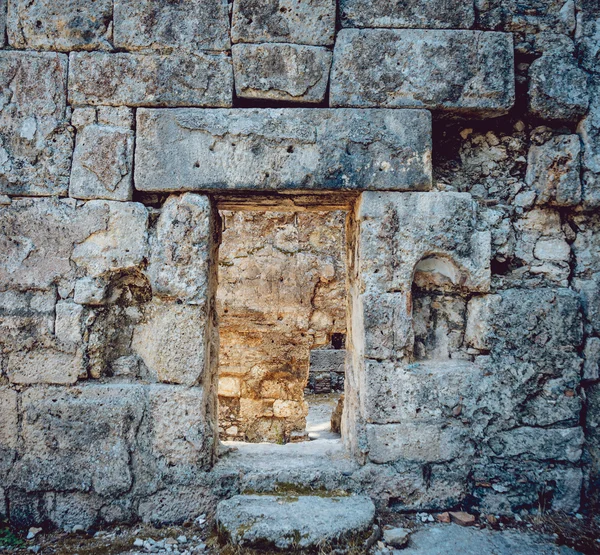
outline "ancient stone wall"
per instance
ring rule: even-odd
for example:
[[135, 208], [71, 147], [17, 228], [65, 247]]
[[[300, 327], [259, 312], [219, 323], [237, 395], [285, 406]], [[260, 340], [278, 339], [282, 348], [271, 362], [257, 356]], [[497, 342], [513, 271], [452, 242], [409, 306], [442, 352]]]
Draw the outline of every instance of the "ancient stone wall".
[[168, 0], [0, 0], [0, 515], [22, 525], [44, 522], [64, 526], [142, 519], [155, 522], [181, 521], [211, 509], [216, 499], [241, 491], [241, 472], [215, 473], [219, 339], [216, 299], [222, 208], [347, 210], [348, 216], [346, 403], [342, 423], [342, 438], [356, 466], [341, 477], [346, 490], [368, 492], [380, 505], [413, 511], [456, 508], [503, 513], [544, 509], [574, 511], [600, 500], [600, 217], [600, 9], [596, 0], [415, 0], [407, 3], [388, 0], [191, 0], [175, 3]]
[[282, 442], [294, 437], [303, 438], [308, 407], [303, 395], [308, 379], [311, 349], [331, 345], [332, 334], [345, 334], [346, 327], [345, 212], [238, 212], [224, 211], [222, 240], [219, 252], [219, 284], [217, 298], [220, 346], [219, 359], [219, 429], [222, 439]]

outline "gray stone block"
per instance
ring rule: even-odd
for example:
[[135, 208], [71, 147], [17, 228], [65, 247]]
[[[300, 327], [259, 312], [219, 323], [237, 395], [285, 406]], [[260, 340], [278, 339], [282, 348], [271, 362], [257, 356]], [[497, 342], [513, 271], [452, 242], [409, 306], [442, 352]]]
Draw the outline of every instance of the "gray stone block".
[[170, 56], [151, 54], [105, 53], [96, 52], [92, 53], [71, 53], [69, 65], [69, 100], [74, 105], [143, 106], [175, 106], [224, 107], [231, 106], [233, 94], [233, 78], [230, 58], [220, 54], [199, 54], [183, 56], [175, 54]]
[[188, 191], [218, 189], [274, 190], [279, 189], [349, 189], [429, 190], [431, 183], [431, 114], [417, 110], [348, 110], [280, 109], [258, 110], [138, 110], [135, 173], [136, 189], [144, 191]]
[[77, 0], [36, 1], [22, 0], [10, 0], [8, 8], [7, 30], [9, 43], [13, 48], [24, 49], [51, 50], [61, 51], [111, 49], [113, 6], [111, 0], [97, 0], [92, 2]]
[[473, 0], [461, 0], [450, 2], [446, 0], [414, 0], [410, 2], [399, 2], [395, 0], [340, 0], [340, 16], [343, 27], [364, 28], [449, 28], [453, 29], [470, 28], [475, 24], [475, 13]]
[[[132, 177], [134, 134], [130, 126], [106, 125], [93, 123], [78, 127], [76, 142], [72, 166], [69, 193], [71, 197], [81, 199], [103, 199], [124, 201], [131, 200], [133, 190]], [[131, 111], [126, 108], [118, 108], [113, 111], [124, 110]]]
[[228, 4], [220, 0], [203, 0], [199, 2], [174, 2], [170, 0], [114, 0], [114, 47], [140, 52], [167, 51], [179, 53], [185, 51], [196, 53], [209, 50], [213, 51], [226, 50], [230, 48]]
[[311, 351], [310, 356], [310, 372], [344, 372], [346, 354], [346, 350], [322, 349], [316, 349]]
[[[367, 192], [363, 196], [358, 217], [360, 228], [360, 252], [362, 279], [366, 290], [374, 294], [396, 291], [410, 293], [416, 269], [421, 273], [431, 275], [430, 279], [439, 281], [442, 287], [461, 287], [472, 291], [485, 292], [490, 288], [491, 239], [489, 232], [477, 230], [477, 204], [468, 193], [412, 193], [400, 195], [383, 192]], [[389, 260], [401, 259], [404, 263], [396, 265], [389, 264]]]
[[581, 171], [581, 142], [578, 135], [559, 135], [540, 145], [532, 145], [529, 151], [526, 178], [526, 182], [537, 194], [536, 204], [549, 204], [559, 206], [573, 206], [579, 204], [582, 196]]
[[65, 195], [67, 191], [73, 140], [72, 132], [66, 120], [66, 95], [67, 57], [63, 54], [1, 51], [0, 56], [0, 88], [3, 92], [3, 108], [0, 112], [0, 127], [2, 134], [0, 145], [0, 194], [36, 196]]
[[419, 107], [477, 117], [490, 117], [504, 115], [512, 106], [515, 98], [513, 45], [511, 35], [476, 31], [436, 30], [344, 29], [338, 35], [335, 47], [330, 89], [330, 102], [332, 106], [366, 107]]
[[329, 78], [332, 56], [331, 51], [321, 47], [277, 43], [256, 45], [244, 44], [233, 45], [232, 50], [236, 95], [241, 98], [261, 99], [303, 103], [319, 103], [324, 100]]
[[[6, 43], [6, 30], [7, 8], [7, 0], [0, 0], [0, 47], [4, 47]], [[0, 505], [1, 507], [1, 500]]]
[[250, 43], [277, 42], [313, 45], [330, 45], [334, 44], [336, 13], [336, 0], [304, 0], [300, 2], [293, 0], [235, 0], [233, 6], [231, 36], [234, 43]]
[[133, 479], [130, 467], [130, 454], [134, 446], [146, 404], [144, 386], [118, 386], [92, 385], [78, 388], [30, 388], [22, 394], [22, 458], [14, 465], [11, 475], [13, 485], [27, 491], [91, 491], [110, 497], [125, 493], [131, 488]]
[[370, 530], [374, 519], [375, 508], [370, 498], [363, 496], [335, 497], [303, 496], [284, 497], [257, 495], [239, 495], [219, 503], [216, 516], [219, 527], [229, 538], [233, 544], [247, 546], [267, 546], [282, 550], [317, 548], [320, 545], [327, 544], [346, 543], [354, 537]]
[[529, 109], [534, 116], [548, 121], [569, 122], [577, 122], [587, 111], [589, 103], [587, 76], [585, 72], [579, 68], [576, 61], [569, 53], [557, 52], [551, 52], [534, 61], [531, 65], [529, 71]]

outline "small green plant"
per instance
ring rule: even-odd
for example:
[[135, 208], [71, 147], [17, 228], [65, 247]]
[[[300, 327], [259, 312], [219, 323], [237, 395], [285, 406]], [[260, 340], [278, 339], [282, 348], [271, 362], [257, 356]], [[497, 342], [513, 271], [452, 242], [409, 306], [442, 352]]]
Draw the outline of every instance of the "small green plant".
[[0, 522], [0, 547], [21, 547], [25, 545], [25, 542], [12, 532], [4, 522]]

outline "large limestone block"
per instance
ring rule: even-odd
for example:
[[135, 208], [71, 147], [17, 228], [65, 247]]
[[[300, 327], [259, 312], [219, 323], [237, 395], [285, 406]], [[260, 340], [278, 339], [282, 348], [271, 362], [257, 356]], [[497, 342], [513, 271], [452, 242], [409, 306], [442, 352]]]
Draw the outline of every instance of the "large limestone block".
[[577, 131], [581, 138], [583, 147], [582, 154], [582, 164], [584, 171], [584, 189], [583, 194], [584, 200], [584, 204], [592, 208], [600, 206], [600, 77], [594, 76], [590, 81], [590, 104], [588, 113], [581, 121], [577, 129]]
[[37, 1], [21, 0], [9, 0], [7, 27], [9, 44], [16, 49], [54, 50], [67, 52], [73, 50], [111, 49], [113, 8], [112, 0], [96, 0], [92, 2], [77, 0]]
[[527, 183], [537, 194], [536, 204], [550, 204], [560, 206], [571, 206], [579, 204], [582, 195], [580, 155], [581, 151], [581, 143], [579, 135], [559, 135], [540, 145], [532, 145], [529, 151], [526, 179]]
[[580, 295], [583, 312], [592, 329], [596, 334], [600, 334], [600, 274], [596, 274], [592, 279], [586, 280], [576, 279], [573, 284], [575, 289]]
[[190, 304], [207, 305], [211, 265], [215, 240], [213, 236], [214, 216], [209, 197], [188, 193], [181, 196], [171, 196], [164, 204], [157, 224], [155, 233], [151, 238], [150, 260], [148, 272], [154, 295], [179, 299]]
[[[586, 453], [590, 458], [591, 461], [600, 461], [600, 383], [596, 383], [586, 389], [587, 396], [586, 427]], [[600, 503], [600, 465], [592, 463], [588, 466], [589, 478], [587, 485], [587, 497], [594, 503]]]
[[133, 111], [128, 108], [103, 108], [100, 114], [101, 119], [94, 117], [87, 121], [83, 112], [96, 114], [94, 109], [76, 109], [73, 115], [73, 124], [78, 128], [70, 181], [69, 193], [71, 197], [81, 199], [102, 199], [124, 201], [131, 200], [133, 187], [132, 178], [134, 135], [132, 128], [133, 120]]
[[90, 235], [74, 247], [71, 259], [79, 266], [85, 269], [88, 274], [95, 276], [111, 271], [133, 268], [139, 265], [147, 255], [148, 245], [147, 229], [148, 221], [148, 211], [141, 203], [92, 200], [85, 205], [84, 211], [93, 213], [99, 210], [105, 214], [105, 227]]
[[437, 421], [441, 422], [445, 419], [470, 419], [480, 406], [480, 401], [490, 394], [491, 379], [487, 370], [471, 362], [462, 360], [434, 361], [406, 364], [369, 360], [365, 362], [364, 383], [360, 400], [362, 413], [367, 422], [377, 424], [388, 424], [412, 421]]
[[27, 291], [23, 292], [12, 290], [0, 292], [0, 348], [4, 354], [17, 350], [30, 347], [34, 344], [44, 344], [48, 338], [51, 338], [55, 328], [56, 300], [56, 292], [51, 289], [47, 291]]
[[187, 51], [193, 53], [198, 53], [204, 50], [218, 51], [228, 49], [230, 45], [229, 34], [229, 17], [227, 3], [220, 0], [210, 0], [174, 2], [170, 0], [114, 0], [114, 47], [131, 51], [150, 52], [158, 50], [162, 51], [177, 52]]
[[441, 463], [461, 457], [468, 457], [472, 450], [468, 440], [466, 429], [456, 425], [448, 425], [444, 422], [409, 422], [394, 424], [367, 424], [366, 428], [369, 456], [370, 461], [379, 464], [383, 464], [401, 460], [406, 462], [429, 463]]
[[274, 548], [287, 552], [297, 549], [315, 549], [325, 544], [329, 545], [349, 542], [355, 536], [363, 534], [370, 530], [374, 519], [375, 507], [369, 497], [361, 496], [337, 497], [302, 496], [290, 496], [238, 495], [219, 503], [216, 516], [219, 528], [226, 534], [231, 542], [237, 545], [247, 547]]
[[475, 21], [475, 13], [473, 0], [461, 0], [450, 2], [446, 0], [419, 0], [408, 2], [399, 2], [395, 0], [340, 0], [340, 16], [343, 27], [365, 28], [448, 28], [452, 29], [471, 28]]
[[142, 441], [148, 441], [151, 454], [164, 474], [170, 468], [175, 468], [177, 472], [190, 472], [210, 464], [213, 458], [213, 447], [214, 439], [206, 413], [207, 400], [205, 390], [197, 387], [189, 388], [168, 385], [156, 384], [148, 387], [148, 410], [146, 426], [142, 428]]
[[578, 462], [581, 458], [584, 441], [584, 435], [581, 428], [548, 429], [522, 427], [494, 435], [489, 441], [489, 448], [495, 457], [526, 457], [530, 460], [546, 460], [567, 461], [573, 463]]
[[69, 64], [69, 100], [74, 105], [143, 106], [178, 106], [223, 107], [231, 106], [233, 93], [233, 78], [230, 59], [222, 54], [197, 54], [184, 56], [176, 54], [169, 56], [154, 54], [105, 53], [95, 52], [93, 53], [71, 53]]
[[132, 350], [140, 356], [151, 373], [158, 381], [176, 384], [195, 385], [204, 378], [208, 355], [206, 343], [208, 339], [208, 306], [196, 306], [155, 300], [145, 308], [144, 321], [135, 328], [132, 341]]
[[474, 31], [400, 30], [381, 29], [375, 30], [344, 29], [338, 35], [335, 47], [330, 89], [330, 102], [331, 106], [368, 107], [424, 108], [477, 117], [490, 117], [503, 115], [513, 106], [515, 96], [513, 44], [509, 34]]
[[232, 55], [235, 79], [236, 95], [240, 98], [271, 100], [304, 103], [319, 103], [324, 100], [329, 78], [332, 55], [331, 51], [325, 48], [313, 46], [284, 44], [279, 43], [254, 45], [245, 44], [233, 45]]
[[477, 204], [468, 193], [418, 193], [398, 194], [391, 192], [366, 192], [362, 196], [357, 216], [359, 229], [360, 267], [361, 277], [367, 290], [373, 293], [398, 291], [411, 292], [415, 270], [450, 288], [464, 288], [471, 291], [486, 292], [490, 286], [491, 237], [488, 231], [478, 231]]
[[73, 139], [71, 130], [66, 119], [66, 95], [67, 59], [65, 55], [50, 53], [17, 52], [1, 51], [0, 56], [0, 96], [1, 100], [0, 123], [2, 134], [0, 141], [0, 194], [36, 196], [65, 195], [67, 191]]
[[71, 349], [67, 351], [53, 347], [40, 347], [11, 353], [7, 358], [7, 374], [11, 383], [24, 385], [39, 384], [72, 384], [76, 382], [79, 376], [85, 373], [83, 354], [80, 349]]
[[233, 43], [252, 43], [277, 42], [325, 46], [334, 44], [336, 13], [336, 0], [305, 0], [301, 2], [290, 0], [234, 0], [233, 7], [231, 35]]
[[535, 117], [549, 121], [568, 122], [577, 122], [586, 114], [589, 104], [587, 77], [586, 73], [578, 67], [577, 62], [570, 53], [558, 52], [547, 53], [532, 63], [529, 70], [529, 107], [531, 112]]
[[15, 456], [15, 451], [17, 447], [19, 430], [18, 401], [18, 396], [17, 392], [7, 387], [0, 387], [0, 413], [2, 417], [0, 420], [0, 486], [4, 484], [4, 479], [12, 464]]
[[2, 224], [0, 231], [0, 288], [31, 289], [45, 289], [54, 284], [62, 284], [67, 286], [74, 276], [74, 269], [70, 260], [73, 250], [73, 245], [84, 241], [91, 235], [104, 229], [106, 225], [106, 211], [97, 205], [92, 208], [77, 209], [74, 201], [53, 199], [19, 199], [6, 206], [0, 206], [0, 220]]
[[92, 491], [104, 496], [113, 497], [127, 492], [132, 486], [132, 475], [130, 467], [130, 453], [134, 448], [137, 434], [147, 402], [143, 387], [134, 386], [91, 385], [71, 388], [30, 388], [22, 394], [22, 418], [23, 456], [13, 468], [10, 478], [14, 485], [28, 491]]
[[326, 109], [212, 110], [181, 109], [177, 110], [138, 110], [135, 170], [136, 189], [147, 191], [181, 191], [219, 189], [365, 189], [428, 190], [431, 184], [431, 121], [428, 112], [417, 110], [330, 110]]

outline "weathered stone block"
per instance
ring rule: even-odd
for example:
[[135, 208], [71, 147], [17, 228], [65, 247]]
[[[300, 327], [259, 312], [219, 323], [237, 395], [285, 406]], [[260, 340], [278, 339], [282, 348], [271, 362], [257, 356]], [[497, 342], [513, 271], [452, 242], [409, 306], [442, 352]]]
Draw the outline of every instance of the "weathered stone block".
[[363, 189], [428, 190], [431, 183], [431, 130], [430, 116], [426, 111], [280, 109], [258, 110], [138, 110], [135, 179], [137, 189], [145, 191], [168, 191], [225, 189]]
[[582, 196], [580, 155], [581, 151], [581, 143], [578, 135], [561, 135], [551, 139], [542, 145], [533, 145], [529, 150], [526, 181], [538, 194], [536, 204], [551, 204], [559, 206], [571, 206], [579, 204]]
[[67, 191], [73, 138], [71, 130], [66, 119], [66, 93], [67, 57], [62, 54], [1, 51], [0, 56], [0, 88], [3, 108], [0, 112], [0, 127], [2, 134], [0, 141], [0, 193], [31, 196], [65, 195]]
[[92, 213], [97, 212], [105, 213], [105, 226], [75, 246], [71, 259], [79, 266], [85, 269], [91, 276], [97, 276], [107, 272], [133, 268], [139, 265], [147, 255], [148, 246], [147, 229], [148, 211], [141, 203], [126, 203], [113, 201], [93, 200], [85, 204], [84, 211]]
[[[467, 289], [471, 291], [486, 292], [490, 286], [491, 239], [489, 232], [482, 232], [477, 230], [477, 205], [470, 195], [462, 193], [412, 193], [399, 195], [395, 193], [365, 192], [362, 197], [357, 216], [360, 233], [360, 272], [366, 288], [372, 293], [392, 291], [411, 291], [415, 270], [444, 287]], [[390, 264], [390, 260], [402, 262]]]
[[600, 339], [596, 337], [592, 337], [587, 339], [583, 353], [584, 355], [583, 380], [595, 381], [600, 379]]
[[160, 381], [174, 384], [195, 385], [204, 377], [207, 363], [207, 349], [208, 307], [188, 305], [153, 300], [145, 309], [144, 321], [135, 328], [132, 341], [132, 350], [141, 357], [151, 373]]
[[581, 138], [583, 147], [582, 158], [582, 163], [584, 171], [584, 192], [583, 190], [584, 203], [589, 207], [596, 207], [600, 206], [600, 79], [597, 75], [590, 79], [589, 95], [590, 93], [590, 101], [589, 112], [581, 121], [577, 129], [577, 131]]
[[577, 24], [577, 12], [579, 8], [572, 0], [545, 0], [541, 2], [537, 0], [475, 0], [476, 11], [478, 15], [478, 26], [483, 29], [499, 30], [514, 33], [516, 52], [530, 54], [543, 50], [537, 42], [550, 32], [556, 37], [573, 35]]
[[367, 30], [345, 29], [339, 33], [335, 46], [330, 89], [330, 102], [332, 106], [371, 107], [420, 107], [463, 115], [482, 117], [498, 116], [506, 113], [512, 106], [515, 98], [513, 49], [511, 35], [475, 31], [396, 30]]
[[115, 47], [132, 51], [151, 52], [156, 50], [174, 52], [187, 51], [193, 53], [198, 53], [204, 50], [226, 50], [230, 48], [229, 31], [229, 17], [227, 3], [217, 0], [204, 0], [200, 2], [174, 2], [167, 0], [114, 0], [114, 41]]
[[343, 373], [344, 371], [346, 355], [346, 350], [340, 349], [315, 349], [310, 351], [310, 372], [336, 372]]
[[111, 49], [113, 8], [111, 0], [97, 0], [93, 2], [82, 2], [78, 0], [59, 0], [55, 2], [19, 0], [9, 0], [7, 26], [9, 45], [18, 49], [69, 51], [75, 50]]
[[256, 45], [242, 44], [233, 46], [232, 51], [236, 95], [241, 98], [261, 99], [305, 103], [319, 103], [324, 100], [329, 78], [332, 56], [331, 51], [321, 47], [277, 43]]
[[600, 467], [597, 463], [600, 459], [600, 383], [597, 383], [586, 389], [587, 396], [586, 427], [586, 454], [591, 462], [587, 467], [588, 478], [587, 489], [586, 493], [590, 504], [594, 505], [600, 503]]
[[577, 122], [587, 111], [589, 104], [586, 73], [578, 67], [576, 61], [569, 53], [557, 52], [551, 52], [534, 61], [531, 65], [529, 71], [529, 105], [531, 113], [536, 117], [550, 121]]
[[83, 315], [83, 308], [81, 305], [71, 301], [57, 301], [55, 311], [55, 336], [61, 342], [67, 344], [76, 345], [82, 343], [83, 339], [83, 335], [82, 331], [83, 325], [82, 319]]
[[585, 20], [581, 27], [581, 31], [578, 42], [578, 48], [581, 66], [586, 70], [591, 72], [600, 73], [600, 17]]
[[467, 456], [472, 452], [472, 448], [469, 444], [466, 430], [459, 426], [445, 426], [440, 423], [414, 422], [407, 422], [402, 424], [387, 424], [383, 425], [371, 424], [366, 425], [370, 461], [379, 464], [383, 464], [401, 460], [409, 462], [426, 463], [441, 463], [455, 459], [461, 456]]
[[149, 410], [146, 423], [149, 428], [142, 428], [142, 434], [147, 435], [141, 441], [149, 441], [150, 452], [164, 475], [170, 467], [172, 473], [180, 475], [191, 470], [196, 472], [204, 466], [210, 465], [213, 459], [214, 435], [210, 428], [206, 413], [208, 403], [206, 392], [201, 388], [184, 388], [179, 386], [159, 385], [152, 385], [148, 387]]
[[544, 429], [523, 427], [500, 433], [490, 438], [489, 446], [495, 457], [525, 457], [531, 460], [545, 460], [568, 461], [574, 463], [580, 461], [584, 440], [584, 435], [581, 428], [552, 429]]
[[[0, 0], [0, 47], [4, 47], [6, 43], [6, 30], [7, 8], [7, 0]], [[0, 494], [0, 500], [2, 497]]]
[[471, 418], [481, 405], [480, 400], [487, 395], [491, 395], [491, 378], [486, 374], [486, 370], [471, 362], [458, 360], [444, 361], [431, 361], [407, 364], [369, 360], [365, 363], [363, 391], [360, 398], [362, 414], [368, 423], [385, 424], [411, 422], [444, 422], [459, 416], [464, 421]]
[[75, 275], [70, 260], [74, 244], [81, 243], [92, 234], [106, 227], [106, 213], [99, 209], [77, 209], [73, 200], [41, 199], [19, 199], [6, 206], [0, 206], [0, 220], [2, 224], [0, 231], [0, 288], [29, 289], [45, 289], [54, 284], [68, 284]]
[[473, 26], [475, 21], [475, 13], [473, 0], [459, 0], [451, 3], [446, 0], [420, 0], [408, 2], [398, 2], [394, 0], [340, 0], [341, 21], [343, 27], [368, 28], [448, 28], [452, 29], [469, 28]]
[[412, 318], [409, 295], [403, 292], [394, 293], [366, 294], [360, 296], [362, 315], [364, 350], [364, 357], [378, 359], [401, 359], [409, 355], [412, 351], [413, 337]]
[[583, 312], [592, 329], [596, 334], [600, 334], [600, 275], [595, 275], [592, 279], [586, 280], [582, 280], [578, 279], [574, 280], [574, 288], [578, 291], [580, 295]]
[[207, 300], [212, 258], [212, 251], [215, 242], [213, 236], [214, 217], [209, 200], [206, 196], [197, 195], [188, 193], [180, 196], [171, 196], [164, 204], [154, 234], [151, 239], [151, 251], [148, 272], [154, 295], [180, 299], [190, 304], [207, 305]]
[[112, 497], [127, 492], [133, 483], [129, 462], [146, 404], [143, 386], [130, 386], [93, 385], [68, 389], [31, 387], [22, 394], [22, 417], [23, 456], [13, 468], [10, 478], [14, 486], [29, 491], [93, 491], [103, 496]]
[[230, 59], [224, 55], [216, 54], [199, 54], [184, 56], [147, 55], [120, 53], [74, 53], [70, 55], [68, 88], [70, 102], [74, 105], [145, 106], [191, 106], [224, 107], [231, 106], [233, 94], [233, 78]]
[[220, 376], [218, 384], [218, 395], [221, 397], [230, 397], [237, 398], [241, 397], [241, 379], [236, 377], [228, 376]]
[[335, 35], [336, 5], [336, 0], [310, 0], [299, 2], [292, 0], [234, 0], [233, 7], [231, 35], [234, 43], [242, 42], [247, 43], [277, 42], [327, 46], [333, 44]]
[[84, 364], [82, 351], [78, 350], [67, 352], [52, 347], [42, 348], [15, 352], [10, 354], [7, 361], [7, 374], [11, 383], [20, 384], [72, 384], [76, 382], [79, 376], [84, 373]]
[[[90, 124], [78, 126], [76, 142], [71, 173], [69, 193], [71, 197], [82, 199], [103, 199], [124, 201], [131, 200], [133, 187], [132, 182], [132, 174], [134, 134], [130, 126], [121, 126], [98, 124], [94, 122]], [[132, 121], [132, 111], [126, 108], [114, 109], [115, 113], [126, 109], [131, 115], [129, 119], [123, 114], [115, 114], [117, 119], [121, 118]], [[74, 125], [77, 118], [76, 112], [73, 116]]]
[[469, 347], [484, 351], [489, 351], [492, 345], [492, 328], [489, 316], [497, 309], [502, 297], [498, 295], [486, 295], [479, 297], [473, 297], [468, 304], [467, 322], [465, 330], [465, 344]]
[[[15, 457], [18, 440], [19, 431], [18, 424], [18, 396], [17, 392], [6, 387], [0, 387], [0, 414], [2, 414], [2, 419], [0, 419], [0, 488], [4, 484], [4, 480], [11, 467]], [[0, 509], [2, 504], [0, 502]]]

